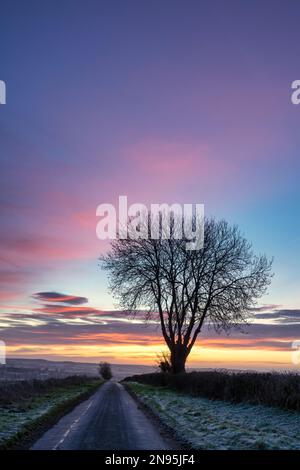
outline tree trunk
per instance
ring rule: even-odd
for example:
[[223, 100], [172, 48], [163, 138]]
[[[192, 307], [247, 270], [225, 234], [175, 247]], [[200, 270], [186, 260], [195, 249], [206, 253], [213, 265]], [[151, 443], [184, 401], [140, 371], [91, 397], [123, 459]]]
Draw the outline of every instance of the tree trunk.
[[176, 374], [179, 373], [184, 373], [185, 371], [185, 365], [188, 354], [187, 348], [177, 343], [172, 347], [171, 354], [171, 363], [172, 373]]

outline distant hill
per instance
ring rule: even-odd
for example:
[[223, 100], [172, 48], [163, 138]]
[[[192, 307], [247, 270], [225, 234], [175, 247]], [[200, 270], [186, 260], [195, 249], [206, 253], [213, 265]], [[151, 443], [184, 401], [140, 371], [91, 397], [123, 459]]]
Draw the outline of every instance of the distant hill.
[[[96, 363], [92, 363], [65, 361], [51, 361], [43, 359], [8, 358], [6, 365], [0, 365], [0, 380], [45, 379], [51, 377], [64, 377], [72, 375], [79, 375], [98, 376], [98, 366]], [[113, 376], [119, 380], [127, 376], [146, 373], [155, 371], [155, 367], [142, 365], [111, 364]]]

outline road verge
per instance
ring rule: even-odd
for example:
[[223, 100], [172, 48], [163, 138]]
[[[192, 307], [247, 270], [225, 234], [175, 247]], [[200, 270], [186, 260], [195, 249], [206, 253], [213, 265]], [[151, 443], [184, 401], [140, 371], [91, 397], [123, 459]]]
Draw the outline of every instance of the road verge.
[[29, 449], [34, 442], [63, 416], [69, 412], [81, 402], [88, 398], [98, 389], [102, 382], [100, 379], [86, 378], [81, 381], [64, 387], [63, 383], [56, 389], [49, 391], [49, 393], [42, 393], [40, 397], [35, 397], [31, 400], [25, 399], [20, 403], [14, 403], [10, 405], [0, 406], [0, 417], [2, 421], [1, 427], [0, 444], [0, 450], [14, 450]]

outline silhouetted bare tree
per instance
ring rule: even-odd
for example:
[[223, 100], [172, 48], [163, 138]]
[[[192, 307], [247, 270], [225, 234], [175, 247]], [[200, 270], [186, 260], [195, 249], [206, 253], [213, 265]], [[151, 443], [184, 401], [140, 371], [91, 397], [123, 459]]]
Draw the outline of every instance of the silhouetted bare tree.
[[170, 351], [172, 369], [174, 373], [184, 372], [187, 359], [205, 322], [214, 327], [217, 332], [239, 326], [247, 321], [250, 309], [265, 292], [272, 278], [271, 263], [264, 254], [257, 256], [253, 253], [251, 244], [242, 236], [237, 226], [231, 226], [223, 220], [206, 219], [204, 227], [204, 244], [201, 250], [186, 250], [186, 240], [173, 238], [167, 239], [117, 239], [112, 242], [111, 252], [101, 258], [102, 264], [109, 274], [111, 290], [119, 302], [120, 307], [129, 312], [146, 311], [145, 315], [152, 313], [158, 315], [163, 337]]

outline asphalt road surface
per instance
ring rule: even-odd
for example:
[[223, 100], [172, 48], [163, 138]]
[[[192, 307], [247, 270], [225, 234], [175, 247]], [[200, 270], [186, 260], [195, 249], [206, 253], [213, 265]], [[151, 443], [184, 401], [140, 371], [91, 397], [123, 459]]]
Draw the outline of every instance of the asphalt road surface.
[[176, 448], [173, 443], [161, 435], [156, 425], [147, 417], [120, 383], [109, 381], [100, 387], [97, 392], [88, 399], [80, 404], [69, 413], [63, 417], [32, 446], [32, 450], [154, 450], [168, 450]]

